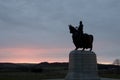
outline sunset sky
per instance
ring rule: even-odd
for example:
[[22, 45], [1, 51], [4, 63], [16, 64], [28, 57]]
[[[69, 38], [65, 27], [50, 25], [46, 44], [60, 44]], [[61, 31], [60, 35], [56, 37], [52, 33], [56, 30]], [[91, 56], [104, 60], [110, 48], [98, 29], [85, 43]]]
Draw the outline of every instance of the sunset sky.
[[70, 51], [74, 50], [74, 44], [72, 43], [72, 39], [71, 35], [69, 32], [68, 24], [72, 24], [73, 26], [77, 26], [79, 25], [79, 21], [82, 20], [83, 22], [84, 28], [84, 32], [95, 35], [94, 36], [93, 51], [97, 54], [98, 63], [111, 63], [116, 59], [120, 59], [120, 0], [0, 0], [0, 62], [4, 62], [25, 63], [29, 63], [50, 62], [68, 62], [68, 58]]

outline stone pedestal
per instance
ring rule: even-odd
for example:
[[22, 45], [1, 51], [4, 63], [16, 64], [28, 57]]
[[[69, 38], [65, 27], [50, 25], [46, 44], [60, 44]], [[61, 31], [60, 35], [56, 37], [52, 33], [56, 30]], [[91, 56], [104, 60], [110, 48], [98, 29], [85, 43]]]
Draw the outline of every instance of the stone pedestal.
[[69, 70], [67, 75], [65, 79], [66, 80], [100, 80], [100, 78], [98, 76], [97, 67], [96, 54], [93, 52], [88, 51], [74, 50], [75, 51], [71, 51], [69, 55]]

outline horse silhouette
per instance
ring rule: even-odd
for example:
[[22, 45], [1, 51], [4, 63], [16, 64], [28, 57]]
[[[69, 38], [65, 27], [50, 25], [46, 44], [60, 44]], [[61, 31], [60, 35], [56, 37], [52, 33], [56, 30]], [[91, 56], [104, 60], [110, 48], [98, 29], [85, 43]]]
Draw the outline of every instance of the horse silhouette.
[[84, 50], [90, 48], [90, 51], [92, 51], [93, 43], [93, 35], [90, 35], [86, 33], [84, 33], [76, 28], [75, 28], [71, 25], [69, 25], [69, 29], [71, 34], [72, 32], [72, 36], [73, 42], [76, 48], [74, 49], [77, 50], [79, 49], [77, 48], [84, 48], [81, 50]]

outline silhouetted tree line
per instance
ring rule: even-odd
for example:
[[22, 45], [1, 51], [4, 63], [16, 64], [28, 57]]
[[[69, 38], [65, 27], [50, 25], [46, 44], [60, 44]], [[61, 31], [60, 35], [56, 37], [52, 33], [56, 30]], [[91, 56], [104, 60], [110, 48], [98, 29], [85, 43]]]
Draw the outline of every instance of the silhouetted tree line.
[[108, 65], [98, 64], [98, 69], [100, 74], [110, 74], [108, 73], [116, 74], [120, 74], [120, 66], [116, 65]]
[[48, 71], [53, 71], [53, 69], [57, 68], [55, 67], [60, 67], [62, 69], [67, 70], [68, 68], [68, 63], [55, 63], [41, 62], [43, 63], [35, 64], [21, 64], [7, 63], [0, 63], [0, 72], [44, 72], [50, 70]]
[[[38, 73], [39, 71], [39, 73], [43, 72], [54, 71], [59, 71], [57, 72], [64, 70], [68, 70], [68, 63], [55, 63], [41, 62], [43, 63], [35, 64], [20, 64], [6, 63], [0, 63], [0, 72], [33, 72]], [[100, 74], [104, 74], [105, 72], [105, 74], [109, 73], [120, 74], [120, 66], [116, 65], [110, 65], [98, 64], [98, 69]]]
[[115, 59], [113, 62], [114, 65], [116, 65], [120, 66], [120, 59]]

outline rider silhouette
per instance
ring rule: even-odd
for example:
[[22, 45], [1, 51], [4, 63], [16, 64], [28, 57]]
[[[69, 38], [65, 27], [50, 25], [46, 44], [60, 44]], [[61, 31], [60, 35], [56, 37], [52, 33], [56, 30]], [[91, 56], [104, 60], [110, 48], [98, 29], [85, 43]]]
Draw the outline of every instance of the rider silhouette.
[[83, 25], [81, 20], [79, 24], [78, 30], [82, 35], [83, 33]]

